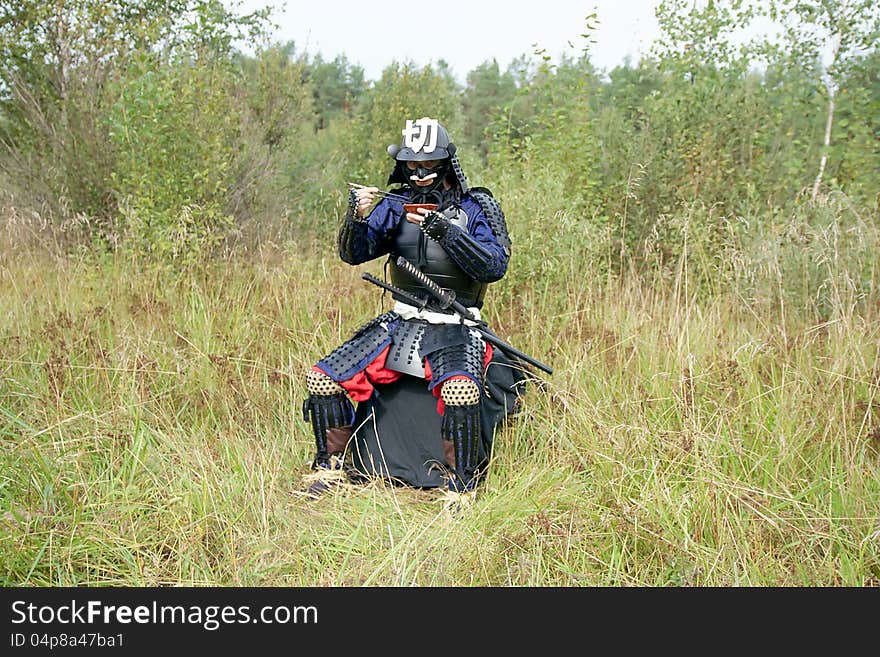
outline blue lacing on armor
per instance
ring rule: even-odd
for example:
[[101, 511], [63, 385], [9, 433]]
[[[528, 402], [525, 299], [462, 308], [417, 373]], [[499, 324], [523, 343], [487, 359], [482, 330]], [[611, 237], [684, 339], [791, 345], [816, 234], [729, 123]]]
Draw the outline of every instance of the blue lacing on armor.
[[391, 343], [393, 333], [400, 320], [400, 316], [392, 312], [386, 312], [369, 322], [358, 330], [352, 337], [315, 364], [333, 380], [338, 382], [346, 381], [365, 368]]
[[483, 393], [483, 386], [480, 377], [476, 376], [471, 372], [463, 370], [452, 370], [448, 372], [444, 372], [440, 377], [432, 377], [431, 381], [429, 385], [429, 390], [432, 390], [454, 376], [463, 376], [474, 382], [479, 387], [481, 396]]

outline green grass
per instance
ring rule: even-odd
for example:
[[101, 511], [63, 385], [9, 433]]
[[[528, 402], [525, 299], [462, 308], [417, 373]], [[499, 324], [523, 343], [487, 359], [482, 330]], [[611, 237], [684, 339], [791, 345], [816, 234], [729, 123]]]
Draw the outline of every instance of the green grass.
[[499, 336], [556, 368], [543, 385], [531, 384], [522, 414], [498, 435], [492, 467], [476, 506], [460, 517], [448, 518], [436, 493], [375, 484], [343, 488], [314, 504], [295, 494], [312, 456], [312, 436], [301, 415], [305, 369], [389, 303], [359, 277], [362, 270], [381, 275], [381, 262], [355, 268], [337, 262], [328, 247], [325, 258], [292, 252], [226, 260], [184, 271], [72, 259], [9, 258], [0, 265], [0, 576], [3, 585], [442, 586], [876, 586], [880, 583], [880, 364], [880, 301], [876, 291], [820, 314], [807, 299], [747, 299], [736, 285], [702, 295], [693, 290], [688, 267], [650, 285], [631, 277], [590, 276], [586, 259], [538, 276], [536, 261], [522, 257], [523, 270], [492, 286], [486, 311]]

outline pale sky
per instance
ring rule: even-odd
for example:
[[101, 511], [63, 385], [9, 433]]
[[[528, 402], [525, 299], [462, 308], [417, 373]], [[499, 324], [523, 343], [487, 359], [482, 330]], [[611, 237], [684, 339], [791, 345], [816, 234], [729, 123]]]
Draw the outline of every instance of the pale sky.
[[562, 52], [578, 56], [584, 44], [585, 18], [589, 13], [597, 12], [599, 24], [593, 35], [596, 43], [591, 45], [591, 60], [596, 67], [608, 70], [621, 63], [628, 54], [634, 62], [647, 52], [658, 33], [654, 10], [657, 0], [588, 0], [584, 2], [557, 0], [494, 1], [482, 2], [462, 0], [384, 0], [371, 2], [350, 0], [227, 0], [226, 5], [237, 6], [239, 14], [267, 6], [277, 6], [274, 21], [280, 25], [273, 39], [280, 42], [294, 41], [297, 52], [320, 53], [326, 61], [344, 53], [350, 64], [362, 66], [367, 79], [377, 80], [384, 69], [394, 61], [424, 65], [444, 59], [462, 83], [467, 73], [482, 63], [495, 57], [503, 72], [516, 56], [533, 54], [535, 47], [542, 49], [556, 61]]

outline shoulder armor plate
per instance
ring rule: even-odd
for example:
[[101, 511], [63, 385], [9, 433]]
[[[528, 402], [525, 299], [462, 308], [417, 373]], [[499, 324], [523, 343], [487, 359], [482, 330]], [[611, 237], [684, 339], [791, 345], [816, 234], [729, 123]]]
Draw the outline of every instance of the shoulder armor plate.
[[499, 243], [509, 252], [511, 247], [511, 243], [503, 211], [498, 201], [495, 199], [490, 190], [484, 187], [474, 187], [468, 191], [480, 205]]

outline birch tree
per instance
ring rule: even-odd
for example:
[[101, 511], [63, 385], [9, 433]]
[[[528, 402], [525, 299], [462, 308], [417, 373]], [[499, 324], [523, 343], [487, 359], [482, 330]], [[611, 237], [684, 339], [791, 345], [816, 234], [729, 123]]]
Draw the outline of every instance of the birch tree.
[[812, 187], [811, 200], [815, 202], [821, 190], [827, 166], [835, 116], [836, 100], [840, 81], [853, 59], [874, 47], [880, 33], [880, 4], [875, 0], [774, 0], [769, 15], [781, 25], [784, 45], [796, 63], [803, 65], [818, 64], [819, 78], [818, 85], [827, 97], [823, 137], [817, 174]]

